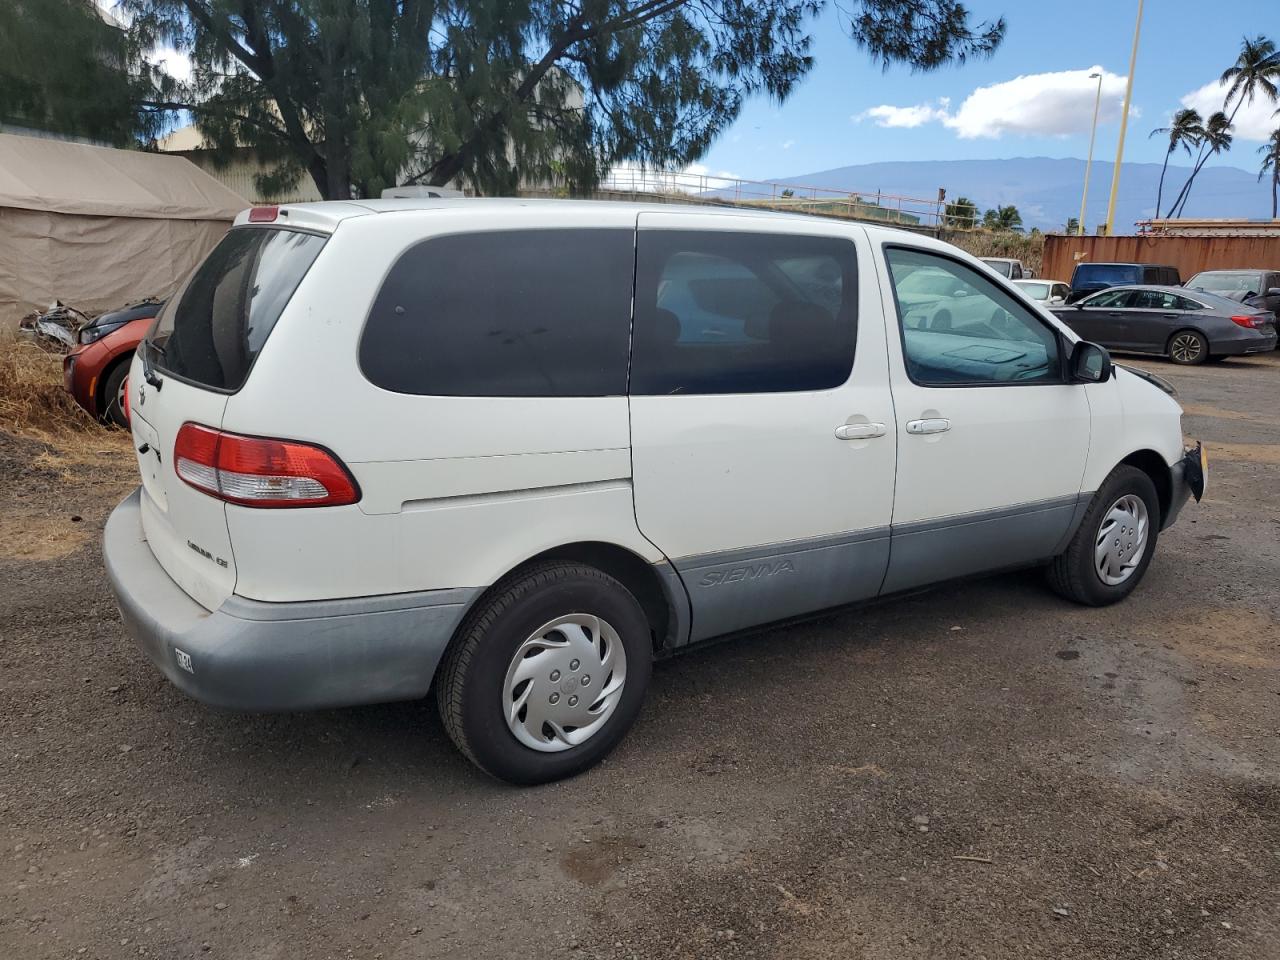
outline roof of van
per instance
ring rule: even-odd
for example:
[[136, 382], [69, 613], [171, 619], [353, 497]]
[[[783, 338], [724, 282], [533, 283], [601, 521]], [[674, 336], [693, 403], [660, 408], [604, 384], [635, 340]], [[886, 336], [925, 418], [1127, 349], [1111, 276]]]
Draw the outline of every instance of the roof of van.
[[[780, 211], [704, 203], [676, 203], [573, 199], [527, 198], [389, 198], [280, 204], [277, 223], [284, 222], [301, 227], [333, 230], [342, 220], [373, 214], [456, 210], [461, 206], [472, 206], [484, 209], [488, 213], [504, 210], [537, 209], [562, 213], [592, 211], [614, 216], [643, 213], [701, 213], [732, 217], [776, 219], [785, 222], [800, 220], [857, 226], [902, 236], [922, 237], [918, 234], [884, 225]], [[247, 224], [250, 212], [246, 210], [236, 219], [236, 225]]]

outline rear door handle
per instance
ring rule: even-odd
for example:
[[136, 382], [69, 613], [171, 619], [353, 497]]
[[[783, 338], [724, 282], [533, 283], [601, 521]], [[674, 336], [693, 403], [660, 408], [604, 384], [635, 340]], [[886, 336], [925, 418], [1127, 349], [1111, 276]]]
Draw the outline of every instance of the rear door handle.
[[842, 440], [850, 440], [869, 439], [884, 436], [887, 431], [885, 424], [881, 423], [848, 423], [838, 426], [835, 430], [835, 436]]
[[915, 435], [924, 435], [942, 433], [949, 431], [951, 427], [950, 420], [941, 418], [932, 418], [907, 421], [906, 428], [907, 433]]

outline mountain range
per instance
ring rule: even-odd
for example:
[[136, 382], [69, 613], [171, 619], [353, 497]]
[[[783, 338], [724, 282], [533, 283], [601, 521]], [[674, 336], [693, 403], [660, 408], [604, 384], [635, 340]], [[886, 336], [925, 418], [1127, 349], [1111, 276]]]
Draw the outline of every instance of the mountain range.
[[[1086, 163], [1082, 160], [1032, 157], [982, 160], [932, 160], [870, 163], [773, 178], [779, 184], [828, 188], [873, 197], [878, 192], [926, 199], [936, 197], [939, 188], [945, 188], [949, 201], [965, 196], [976, 203], [980, 211], [1010, 203], [1018, 208], [1026, 229], [1061, 230], [1068, 219], [1079, 215]], [[1236, 167], [1208, 164], [1196, 179], [1184, 216], [1195, 217], [1266, 219], [1271, 213], [1270, 182], [1259, 182], [1256, 174]], [[1121, 170], [1115, 233], [1131, 233], [1136, 220], [1153, 217], [1162, 165], [1149, 163], [1124, 163]], [[1092, 169], [1086, 225], [1090, 233], [1105, 217], [1114, 163], [1095, 161]], [[1190, 172], [1190, 167], [1169, 165], [1162, 204], [1166, 210]]]

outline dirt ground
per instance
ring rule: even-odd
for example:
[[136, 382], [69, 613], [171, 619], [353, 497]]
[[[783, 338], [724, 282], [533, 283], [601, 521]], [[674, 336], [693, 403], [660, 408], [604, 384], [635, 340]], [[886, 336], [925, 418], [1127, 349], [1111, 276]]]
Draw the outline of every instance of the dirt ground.
[[1181, 390], [1187, 436], [1206, 439], [1213, 455], [1210, 493], [1163, 539], [1146, 581], [1126, 603], [1102, 611], [1071, 607], [1048, 593], [1034, 571], [981, 580], [757, 635], [660, 663], [639, 724], [607, 764], [571, 782], [520, 791], [481, 777], [452, 750], [429, 702], [296, 715], [254, 716], [218, 712], [185, 698], [163, 680], [126, 639], [104, 579], [98, 543], [106, 512], [136, 482], [124, 437], [105, 437], [74, 455], [0, 434], [0, 957], [457, 958], [545, 957], [818, 958], [1280, 958], [1280, 355], [1188, 370], [1150, 363]]

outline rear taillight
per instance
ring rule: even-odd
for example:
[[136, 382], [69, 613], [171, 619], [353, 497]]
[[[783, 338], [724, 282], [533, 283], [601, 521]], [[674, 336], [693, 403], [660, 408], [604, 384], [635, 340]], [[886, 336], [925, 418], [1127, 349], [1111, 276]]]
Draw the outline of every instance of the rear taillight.
[[266, 508], [327, 506], [352, 504], [359, 500], [359, 492], [353, 477], [337, 458], [325, 449], [308, 444], [276, 439], [242, 436], [186, 422], [179, 431], [174, 447], [174, 466], [179, 477], [198, 490], [230, 503]]
[[1234, 315], [1230, 317], [1233, 322], [1241, 327], [1254, 328], [1262, 326], [1265, 322], [1264, 316], [1260, 314], [1255, 314], [1251, 315]]

